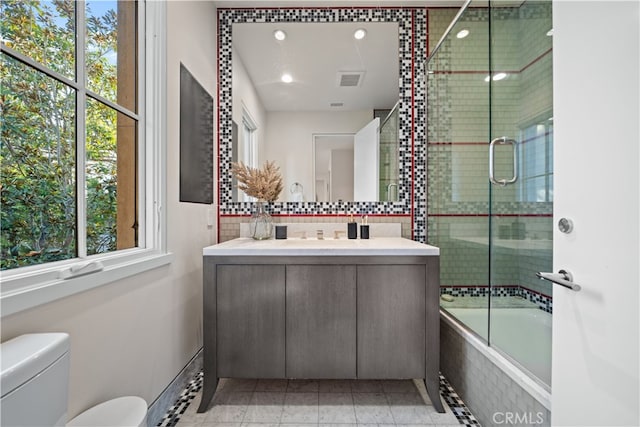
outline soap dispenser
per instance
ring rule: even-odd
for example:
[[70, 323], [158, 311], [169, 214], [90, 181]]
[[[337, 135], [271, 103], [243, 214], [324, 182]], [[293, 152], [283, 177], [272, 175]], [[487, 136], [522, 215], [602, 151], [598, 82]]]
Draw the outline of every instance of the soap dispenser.
[[348, 239], [357, 239], [357, 223], [354, 221], [353, 214], [351, 214], [347, 226], [348, 230]]
[[360, 238], [363, 239], [369, 239], [369, 232], [368, 217], [366, 214], [363, 218], [362, 223], [360, 227]]

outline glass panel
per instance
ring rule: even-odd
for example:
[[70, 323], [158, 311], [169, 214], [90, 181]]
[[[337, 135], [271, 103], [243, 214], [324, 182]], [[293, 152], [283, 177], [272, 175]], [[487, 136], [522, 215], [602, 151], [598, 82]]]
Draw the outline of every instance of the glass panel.
[[[427, 130], [428, 150], [427, 169], [428, 243], [440, 247], [441, 261], [441, 306], [484, 339], [488, 340], [489, 275], [488, 270], [489, 244], [488, 211], [489, 193], [487, 175], [489, 127], [489, 85], [484, 81], [489, 72], [488, 9], [473, 3], [464, 12], [437, 52], [429, 59], [427, 74]], [[430, 47], [432, 51], [439, 38], [455, 16], [457, 9], [432, 9], [429, 14]]]
[[[491, 185], [491, 223], [490, 280], [491, 286], [490, 345], [501, 351], [546, 384], [551, 384], [551, 284], [538, 279], [534, 273], [541, 271], [552, 271], [552, 236], [553, 158], [551, 38], [548, 34], [552, 24], [550, 1], [526, 1], [516, 7], [491, 7], [491, 138], [506, 136], [516, 140], [516, 156], [518, 179], [513, 185]], [[496, 148], [495, 174], [497, 179], [510, 178], [514, 170], [513, 146], [505, 145]]]
[[390, 113], [381, 119], [381, 125], [379, 133], [380, 154], [379, 163], [379, 201], [398, 201], [399, 169], [399, 126], [398, 128], [399, 111], [397, 105]]
[[0, 36], [4, 44], [57, 72], [73, 80], [75, 75], [75, 2], [70, 0], [48, 1], [24, 0], [3, 0], [0, 4]]
[[[545, 383], [550, 385], [551, 317], [551, 285], [537, 279], [535, 272], [550, 271], [552, 266], [553, 140], [551, 48], [551, 2], [526, 1], [517, 5], [501, 3], [488, 9], [473, 3], [462, 14], [427, 65], [428, 215], [428, 242], [441, 248], [441, 306], [485, 339], [494, 347]], [[431, 49], [454, 17], [456, 10], [430, 10], [429, 21]], [[495, 179], [508, 180], [517, 175], [516, 183], [505, 185], [488, 185], [488, 141], [505, 136], [516, 144], [496, 144], [494, 153]]]
[[133, 1], [87, 1], [86, 6], [86, 23], [87, 27], [86, 40], [87, 84], [90, 90], [132, 111], [136, 111], [136, 100], [137, 88], [136, 71], [137, 3]]
[[7, 269], [76, 257], [76, 214], [75, 91], [60, 83], [4, 54], [0, 54], [1, 70], [0, 116], [1, 142], [0, 150], [2, 183], [0, 187], [1, 197], [1, 269]]
[[134, 120], [95, 100], [88, 98], [87, 105], [86, 185], [87, 191], [87, 251], [89, 255], [133, 247], [137, 246], [136, 149], [137, 124]]

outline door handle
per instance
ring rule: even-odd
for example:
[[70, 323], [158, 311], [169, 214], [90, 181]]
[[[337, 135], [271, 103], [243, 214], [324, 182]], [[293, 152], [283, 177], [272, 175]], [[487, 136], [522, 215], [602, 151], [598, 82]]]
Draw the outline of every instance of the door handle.
[[573, 277], [571, 273], [565, 270], [559, 270], [558, 274], [547, 272], [539, 272], [535, 274], [541, 279], [549, 281], [567, 288], [576, 291], [581, 291], [581, 286], [577, 284], [573, 283]]
[[[518, 177], [517, 162], [517, 142], [513, 139], [504, 136], [502, 137], [496, 138], [491, 141], [489, 147], [489, 178], [491, 183], [495, 185], [505, 186], [516, 182]], [[505, 179], [496, 180], [494, 175], [495, 163], [495, 157], [494, 153], [496, 144], [505, 145], [512, 145], [513, 149], [513, 176], [509, 180]]]

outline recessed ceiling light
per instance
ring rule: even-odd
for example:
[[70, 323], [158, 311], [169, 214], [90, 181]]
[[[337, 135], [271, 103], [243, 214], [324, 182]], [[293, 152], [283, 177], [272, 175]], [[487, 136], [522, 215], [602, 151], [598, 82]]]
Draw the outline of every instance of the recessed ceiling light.
[[460, 39], [467, 37], [470, 33], [471, 32], [467, 29], [463, 29], [459, 31], [456, 36], [459, 40]]
[[361, 27], [354, 32], [354, 38], [360, 40], [366, 37], [367, 31]]
[[499, 81], [504, 79], [507, 77], [507, 73], [501, 72], [500, 73], [496, 73], [493, 77], [494, 82], [495, 81]]
[[291, 83], [293, 80], [292, 76], [290, 74], [286, 73], [281, 76], [281, 81], [285, 83]]
[[[499, 73], [494, 74], [492, 80], [495, 81], [499, 81], [505, 79], [508, 75], [508, 74], [503, 72], [499, 72]], [[489, 75], [484, 78], [485, 83], [486, 82], [489, 82], [491, 78]]]
[[275, 39], [279, 41], [281, 41], [285, 40], [286, 36], [286, 34], [283, 30], [277, 29], [279, 30], [275, 30], [273, 34]]
[[551, 29], [545, 34], [548, 36], [553, 36], [553, 29]]

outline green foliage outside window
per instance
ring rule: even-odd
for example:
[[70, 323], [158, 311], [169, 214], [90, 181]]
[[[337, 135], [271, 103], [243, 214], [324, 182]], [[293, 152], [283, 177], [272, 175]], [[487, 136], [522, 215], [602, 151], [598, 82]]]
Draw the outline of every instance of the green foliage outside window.
[[[78, 233], [85, 233], [77, 227], [77, 173], [84, 174], [86, 182], [86, 236], [87, 254], [116, 250], [116, 138], [117, 112], [94, 98], [79, 99], [75, 89], [2, 52], [0, 64], [0, 179], [0, 269], [7, 269], [78, 257]], [[67, 0], [43, 2], [33, 0], [3, 1], [0, 10], [0, 34], [5, 45], [71, 80], [75, 80], [75, 2]], [[115, 11], [109, 10], [101, 16], [92, 16], [87, 2], [87, 35], [86, 68], [91, 80], [89, 88], [107, 99], [115, 101], [117, 90], [115, 55], [117, 32]], [[85, 139], [77, 134], [76, 102], [86, 103], [85, 170], [77, 171], [76, 144], [82, 144]]]

